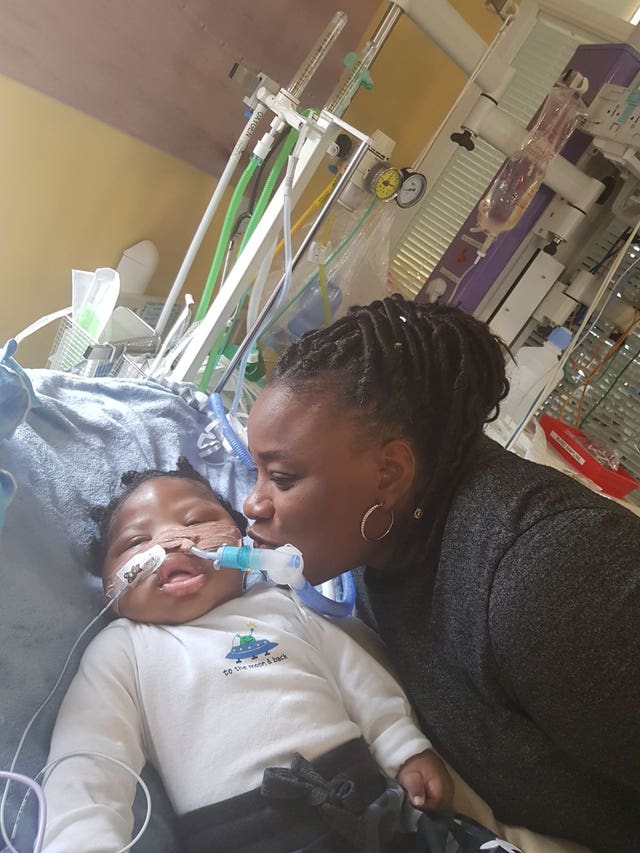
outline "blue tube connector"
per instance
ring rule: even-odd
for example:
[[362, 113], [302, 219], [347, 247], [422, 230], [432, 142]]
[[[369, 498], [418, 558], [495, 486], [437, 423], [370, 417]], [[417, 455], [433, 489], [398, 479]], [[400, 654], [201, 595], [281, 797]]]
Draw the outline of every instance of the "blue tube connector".
[[190, 549], [193, 554], [213, 561], [215, 569], [230, 568], [239, 570], [264, 572], [271, 581], [277, 584], [288, 585], [308, 607], [316, 611], [335, 618], [343, 618], [352, 614], [355, 603], [355, 588], [350, 575], [342, 576], [343, 592], [343, 601], [335, 601], [325, 596], [313, 587], [303, 575], [304, 563], [301, 552], [292, 545], [284, 545], [274, 550], [253, 548], [246, 546], [237, 547], [225, 545], [215, 551], [205, 551], [194, 546]]
[[247, 546], [236, 547], [224, 545], [215, 551], [205, 551], [194, 546], [190, 551], [197, 556], [212, 560], [216, 569], [223, 568], [238, 569], [242, 571], [254, 571], [263, 572], [275, 583], [288, 585], [295, 589], [300, 588], [306, 582], [302, 575], [304, 566], [301, 552], [293, 546], [286, 545], [274, 550], [260, 549]]

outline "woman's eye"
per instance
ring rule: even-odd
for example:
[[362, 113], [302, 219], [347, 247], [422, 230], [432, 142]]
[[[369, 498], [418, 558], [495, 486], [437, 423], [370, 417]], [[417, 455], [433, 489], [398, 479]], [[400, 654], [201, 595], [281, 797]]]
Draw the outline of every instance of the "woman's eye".
[[272, 474], [270, 478], [277, 488], [281, 490], [286, 490], [290, 488], [295, 484], [297, 477], [293, 475], [281, 474]]

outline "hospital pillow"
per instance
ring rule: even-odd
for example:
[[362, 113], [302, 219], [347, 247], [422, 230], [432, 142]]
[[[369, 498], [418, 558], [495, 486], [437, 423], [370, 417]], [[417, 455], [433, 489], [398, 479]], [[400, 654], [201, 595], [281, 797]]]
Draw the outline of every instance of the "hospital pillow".
[[[6, 510], [0, 544], [0, 769], [7, 770], [24, 727], [53, 685], [75, 639], [103, 605], [98, 579], [87, 574], [87, 542], [95, 529], [87, 517], [90, 506], [107, 502], [116, 491], [121, 473], [127, 470], [174, 467], [179, 455], [185, 455], [235, 507], [240, 507], [249, 485], [247, 470], [230, 462], [221, 467], [206, 467], [197, 456], [196, 440], [208, 420], [176, 391], [152, 381], [138, 382], [114, 379], [89, 379], [45, 370], [28, 371], [38, 402], [10, 437], [0, 440], [0, 470], [8, 472], [17, 487]], [[61, 699], [78, 662], [76, 656], [69, 675], [30, 732], [15, 770], [33, 777], [46, 761], [49, 739]], [[173, 850], [170, 810], [157, 780], [152, 788], [153, 808], [151, 824], [136, 851], [159, 853]], [[28, 849], [35, 822], [33, 807], [21, 822], [22, 849]], [[23, 793], [14, 785], [8, 811], [10, 825]]]

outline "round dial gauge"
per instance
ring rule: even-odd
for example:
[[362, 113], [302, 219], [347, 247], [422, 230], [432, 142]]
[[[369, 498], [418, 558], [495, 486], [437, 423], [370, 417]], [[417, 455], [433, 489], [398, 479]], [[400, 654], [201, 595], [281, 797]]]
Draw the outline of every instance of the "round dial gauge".
[[427, 188], [427, 182], [426, 178], [423, 174], [416, 172], [407, 172], [396, 196], [396, 201], [399, 207], [404, 208], [408, 208], [416, 204], [421, 200], [425, 193]]
[[383, 166], [374, 167], [370, 173], [368, 183], [370, 190], [379, 201], [386, 201], [395, 197], [401, 185], [403, 177], [401, 171], [397, 167]]

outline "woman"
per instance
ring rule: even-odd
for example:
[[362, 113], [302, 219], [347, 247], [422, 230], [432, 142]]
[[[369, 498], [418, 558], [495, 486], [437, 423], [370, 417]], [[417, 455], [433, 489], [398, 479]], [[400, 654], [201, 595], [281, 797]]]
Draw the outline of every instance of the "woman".
[[483, 436], [483, 425], [494, 418], [507, 391], [502, 346], [486, 325], [452, 307], [411, 303], [397, 295], [354, 310], [328, 327], [308, 334], [286, 350], [250, 414], [249, 444], [258, 468], [257, 484], [244, 506], [256, 545], [272, 547], [291, 542], [303, 551], [307, 576], [315, 584], [359, 566], [367, 566], [359, 579], [360, 611], [380, 633], [426, 732], [444, 757], [494, 809], [497, 819], [579, 842], [604, 853], [626, 853], [640, 842], [640, 521], [618, 505], [603, 500], [560, 473], [522, 460]]

